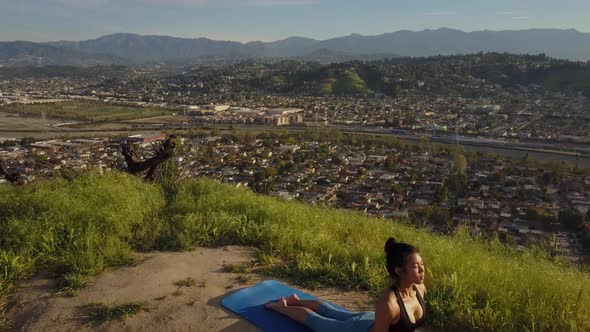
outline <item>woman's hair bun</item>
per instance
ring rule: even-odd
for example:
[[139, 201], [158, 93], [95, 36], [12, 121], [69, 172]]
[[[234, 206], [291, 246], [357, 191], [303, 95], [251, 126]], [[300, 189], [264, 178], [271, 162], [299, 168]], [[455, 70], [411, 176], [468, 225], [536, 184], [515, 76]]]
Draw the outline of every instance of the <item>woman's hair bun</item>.
[[387, 253], [391, 253], [394, 251], [395, 247], [395, 245], [399, 242], [392, 237], [390, 237], [386, 242], [384, 250]]

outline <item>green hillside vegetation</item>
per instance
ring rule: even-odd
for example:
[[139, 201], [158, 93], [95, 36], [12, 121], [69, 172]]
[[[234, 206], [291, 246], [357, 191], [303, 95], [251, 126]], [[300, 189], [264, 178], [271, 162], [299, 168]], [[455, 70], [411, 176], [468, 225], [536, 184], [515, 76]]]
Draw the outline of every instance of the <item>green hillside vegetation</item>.
[[333, 92], [333, 86], [334, 80], [330, 79], [320, 83], [319, 88], [319, 94], [322, 95], [331, 95]]
[[365, 82], [356, 72], [351, 70], [348, 70], [341, 74], [340, 74], [334, 82], [332, 88], [332, 92], [335, 94], [341, 94], [339, 95], [348, 94], [356, 95], [359, 94], [366, 94], [370, 92], [370, 90]]
[[6, 105], [0, 108], [0, 111], [4, 112], [24, 114], [36, 116], [41, 116], [44, 111], [47, 117], [96, 122], [119, 121], [150, 117], [170, 114], [172, 111], [150, 107], [137, 107], [123, 106], [98, 102], [67, 101], [67, 102], [40, 104], [28, 104], [14, 103]]
[[311, 80], [316, 84], [317, 88], [315, 89], [317, 94], [322, 95], [365, 95], [372, 92], [365, 81], [353, 68], [352, 70], [336, 71], [331, 71], [327, 73], [323, 73], [317, 77]]
[[117, 172], [101, 176], [88, 172], [70, 180], [40, 181], [24, 187], [0, 185], [0, 266], [0, 293], [5, 295], [41, 268], [54, 270], [65, 290], [74, 290], [84, 284], [88, 277], [99, 273], [107, 267], [124, 265], [133, 261], [133, 251], [162, 250], [187, 250], [197, 246], [245, 245], [259, 248], [258, 256], [269, 277], [290, 277], [300, 284], [319, 287], [333, 286], [347, 290], [365, 290], [376, 295], [388, 282], [384, 265], [383, 243], [390, 236], [419, 245], [427, 268], [428, 303], [431, 325], [450, 331], [587, 331], [590, 327], [590, 276], [586, 273], [552, 262], [540, 252], [533, 250], [522, 253], [513, 252], [498, 241], [485, 242], [471, 238], [464, 232], [451, 236], [441, 236], [394, 221], [368, 217], [352, 211], [321, 208], [257, 195], [246, 189], [238, 189], [209, 180], [185, 180], [176, 184], [168, 182], [148, 184], [133, 176]]
[[[246, 71], [251, 79], [239, 83], [235, 87], [238, 91], [253, 90], [261, 92], [290, 93], [301, 93], [317, 95], [335, 95], [362, 94], [374, 92], [396, 97], [402, 92], [416, 92], [426, 96], [449, 96], [458, 95], [476, 97], [486, 94], [473, 82], [473, 78], [484, 79], [507, 88], [517, 88], [521, 85], [535, 84], [547, 91], [570, 93], [580, 92], [590, 97], [590, 64], [550, 58], [544, 55], [517, 55], [505, 53], [479, 53], [477, 54], [450, 56], [438, 56], [423, 58], [394, 58], [368, 62], [356, 61], [326, 64], [285, 61], [264, 64], [262, 69], [256, 66], [250, 68], [246, 65], [232, 67], [234, 71]], [[418, 85], [418, 81], [424, 82], [423, 86]], [[325, 85], [332, 82], [332, 87]]]
[[6, 80], [21, 79], [29, 79], [33, 78], [37, 79], [60, 78], [84, 78], [93, 80], [117, 77], [123, 77], [131, 72], [131, 68], [120, 65], [96, 66], [88, 68], [86, 67], [64, 66], [57, 66], [47, 65], [49, 66], [37, 67], [0, 67], [0, 79]]

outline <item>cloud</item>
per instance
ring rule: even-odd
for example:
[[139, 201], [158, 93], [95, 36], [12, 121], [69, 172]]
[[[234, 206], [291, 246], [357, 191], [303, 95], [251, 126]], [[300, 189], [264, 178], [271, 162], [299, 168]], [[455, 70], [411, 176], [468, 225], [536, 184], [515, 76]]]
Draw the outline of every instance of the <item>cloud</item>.
[[456, 12], [448, 11], [437, 11], [433, 12], [424, 12], [423, 15], [426, 16], [449, 16], [456, 15]]
[[508, 16], [515, 15], [516, 13], [512, 11], [500, 11], [495, 13], [498, 15], [503, 16]]

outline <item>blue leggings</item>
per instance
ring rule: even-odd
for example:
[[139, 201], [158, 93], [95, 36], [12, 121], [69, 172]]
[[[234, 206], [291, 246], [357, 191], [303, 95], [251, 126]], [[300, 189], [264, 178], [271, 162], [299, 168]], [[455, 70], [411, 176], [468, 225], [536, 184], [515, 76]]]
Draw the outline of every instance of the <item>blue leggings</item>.
[[315, 332], [368, 332], [374, 323], [375, 316], [374, 312], [360, 312], [356, 313], [340, 310], [335, 308], [329, 304], [324, 302], [319, 307], [317, 312], [312, 312], [307, 315], [305, 319], [305, 325]]

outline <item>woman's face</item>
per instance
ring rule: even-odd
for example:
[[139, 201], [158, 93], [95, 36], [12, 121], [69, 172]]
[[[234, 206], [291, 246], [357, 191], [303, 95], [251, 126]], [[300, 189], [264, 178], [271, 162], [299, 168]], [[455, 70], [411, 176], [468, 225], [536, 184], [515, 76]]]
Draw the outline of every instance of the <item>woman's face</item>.
[[409, 255], [406, 259], [406, 263], [404, 271], [401, 271], [400, 277], [409, 282], [416, 284], [421, 284], [424, 282], [425, 272], [424, 263], [419, 253], [414, 253]]

